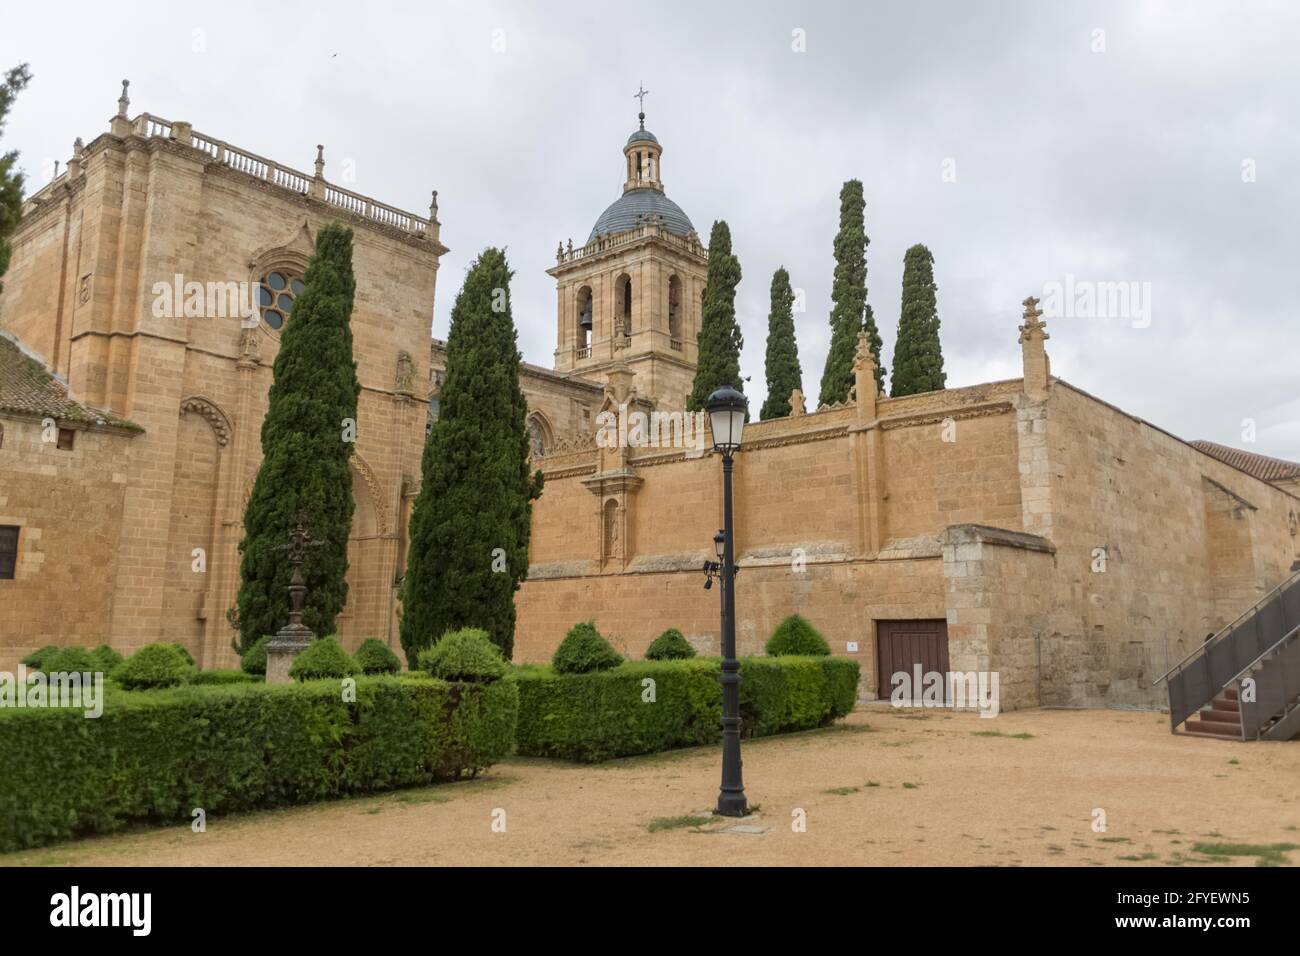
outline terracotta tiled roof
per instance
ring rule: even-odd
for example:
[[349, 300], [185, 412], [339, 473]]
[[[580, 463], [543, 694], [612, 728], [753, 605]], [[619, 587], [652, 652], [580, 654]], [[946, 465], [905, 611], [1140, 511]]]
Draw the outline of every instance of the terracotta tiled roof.
[[1190, 442], [1195, 447], [1203, 452], [1259, 479], [1270, 482], [1300, 477], [1300, 463], [1269, 457], [1204, 440]]
[[139, 426], [111, 414], [86, 406], [70, 397], [67, 386], [38, 359], [27, 352], [16, 340], [6, 333], [0, 331], [0, 412], [49, 417], [62, 424], [108, 425], [138, 430]]

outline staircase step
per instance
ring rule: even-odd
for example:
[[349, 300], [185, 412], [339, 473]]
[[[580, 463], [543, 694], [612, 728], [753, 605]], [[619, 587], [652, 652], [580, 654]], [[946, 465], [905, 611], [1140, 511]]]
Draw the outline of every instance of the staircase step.
[[1240, 715], [1240, 702], [1236, 699], [1230, 699], [1222, 697], [1215, 697], [1209, 706], [1209, 709], [1220, 712], [1229, 713], [1236, 715]]
[[1222, 695], [1228, 699], [1234, 701], [1238, 701], [1239, 697], [1239, 689], [1233, 685], [1223, 689]]
[[1230, 724], [1239, 727], [1241, 726], [1240, 713], [1206, 708], [1199, 711], [1199, 718], [1204, 721], [1219, 724]]
[[1240, 724], [1233, 724], [1216, 721], [1207, 721], [1203, 719], [1192, 719], [1187, 722], [1186, 727], [1188, 733], [1224, 738], [1241, 739], [1241, 729]]

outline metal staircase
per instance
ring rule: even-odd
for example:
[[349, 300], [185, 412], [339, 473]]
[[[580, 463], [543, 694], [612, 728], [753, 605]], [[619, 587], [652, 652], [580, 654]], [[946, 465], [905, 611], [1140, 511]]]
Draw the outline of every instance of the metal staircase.
[[1184, 733], [1242, 740], [1287, 740], [1300, 736], [1300, 572], [1296, 573], [1155, 681], [1166, 680], [1169, 697], [1171, 728], [1176, 734], [1185, 723]]

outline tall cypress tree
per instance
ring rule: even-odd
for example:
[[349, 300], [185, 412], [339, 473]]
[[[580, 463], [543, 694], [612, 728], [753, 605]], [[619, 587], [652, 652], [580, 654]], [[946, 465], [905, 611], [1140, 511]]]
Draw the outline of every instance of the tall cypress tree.
[[701, 411], [709, 395], [723, 384], [743, 392], [743, 381], [740, 375], [739, 358], [744, 341], [737, 322], [734, 302], [736, 289], [742, 276], [739, 260], [732, 252], [731, 235], [727, 222], [719, 220], [713, 224], [709, 244], [709, 262], [706, 276], [701, 327], [699, 334], [697, 369], [687, 407], [691, 411]]
[[290, 569], [283, 547], [301, 515], [310, 536], [321, 544], [307, 550], [303, 571], [307, 591], [303, 622], [319, 636], [333, 635], [335, 619], [346, 601], [347, 546], [354, 509], [349, 461], [355, 439], [359, 388], [350, 323], [355, 291], [352, 263], [352, 231], [333, 223], [320, 230], [313, 257], [304, 276], [305, 288], [295, 301], [293, 314], [284, 327], [274, 365], [268, 410], [261, 427], [263, 459], [245, 512], [237, 612], [242, 651], [262, 636], [275, 633], [288, 622]]
[[[0, 155], [0, 278], [7, 270], [11, 256], [11, 249], [7, 238], [17, 226], [21, 216], [24, 177], [22, 173], [14, 169], [18, 156], [15, 150]], [[6, 73], [0, 84], [0, 132], [3, 132], [4, 125], [14, 99], [27, 86], [31, 76], [26, 64], [21, 64]], [[0, 282], [0, 291], [4, 284]]]
[[798, 357], [792, 308], [794, 297], [787, 270], [781, 267], [774, 273], [771, 286], [765, 366], [767, 394], [761, 410], [761, 418], [765, 420], [790, 415], [790, 397], [793, 390], [802, 387], [801, 369]]
[[849, 180], [843, 184], [840, 196], [840, 226], [834, 241], [835, 266], [832, 291], [833, 307], [830, 316], [832, 334], [819, 392], [819, 406], [846, 401], [854, 382], [853, 365], [858, 332], [865, 328], [875, 362], [877, 390], [883, 387], [884, 371], [880, 361], [881, 341], [867, 297], [866, 247], [870, 243], [865, 233], [863, 186], [859, 180]]
[[542, 475], [528, 473], [527, 405], [519, 385], [520, 358], [509, 298], [510, 272], [503, 249], [488, 248], [473, 263], [453, 307], [447, 345], [446, 376], [439, 397], [439, 414], [423, 452], [421, 489], [412, 510], [409, 557], [402, 587], [401, 643], [412, 666], [420, 649], [434, 645], [446, 631], [471, 626], [486, 629], [508, 660], [512, 655], [515, 624], [514, 594], [527, 572], [532, 500], [541, 495]]
[[936, 301], [936, 286], [933, 276], [933, 256], [925, 245], [917, 244], [906, 250], [900, 316], [893, 361], [893, 374], [891, 378], [891, 393], [894, 397], [942, 389], [945, 383]]

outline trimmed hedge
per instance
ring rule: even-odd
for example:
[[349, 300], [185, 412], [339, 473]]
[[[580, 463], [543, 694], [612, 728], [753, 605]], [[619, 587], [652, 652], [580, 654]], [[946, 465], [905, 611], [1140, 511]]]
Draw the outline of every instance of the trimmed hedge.
[[796, 655], [819, 656], [830, 655], [830, 648], [823, 636], [805, 619], [796, 613], [781, 621], [766, 644], [765, 651], [770, 656], [783, 656]]
[[[518, 752], [524, 755], [554, 757], [589, 762], [709, 743], [721, 738], [720, 660], [713, 658], [661, 662], [630, 662], [602, 672], [564, 675], [544, 667], [516, 668], [512, 676], [520, 691]], [[849, 713], [856, 702], [859, 666], [853, 659], [829, 657], [742, 658], [741, 665], [740, 705], [746, 735], [761, 736], [823, 726]], [[646, 701], [647, 678], [654, 681], [654, 703]]]
[[356, 675], [361, 671], [352, 657], [343, 650], [336, 637], [331, 635], [316, 639], [295, 657], [288, 671], [290, 677], [299, 681], [322, 679], [339, 679]]
[[554, 653], [551, 662], [557, 673], [582, 674], [613, 668], [623, 662], [623, 658], [600, 634], [592, 621], [576, 624], [569, 630]]
[[376, 638], [367, 638], [362, 642], [353, 656], [355, 661], [364, 674], [371, 675], [382, 674], [398, 674], [402, 668], [401, 662], [394, 652], [385, 644]]
[[173, 687], [187, 682], [194, 676], [194, 670], [176, 644], [158, 643], [144, 646], [118, 667], [113, 676], [126, 690], [138, 690]]
[[443, 680], [489, 683], [500, 679], [508, 672], [508, 666], [486, 629], [463, 628], [444, 634], [433, 647], [422, 649], [418, 655], [418, 665], [421, 671]]
[[650, 644], [645, 653], [645, 660], [657, 660], [688, 659], [696, 656], [695, 648], [691, 645], [680, 631], [674, 628], [670, 628], [665, 631]]
[[20, 663], [29, 668], [35, 670], [44, 670], [43, 664], [47, 659], [60, 651], [60, 647], [56, 645], [47, 645], [32, 652], [21, 659]]
[[301, 803], [473, 775], [510, 754], [518, 712], [518, 690], [511, 680], [489, 685], [457, 685], [425, 678], [359, 677], [355, 702], [344, 702], [336, 686], [321, 684], [191, 686], [147, 693], [110, 691], [102, 717], [87, 720], [80, 709], [0, 709], [0, 852], [29, 847], [84, 834], [112, 832], [133, 821], [190, 822], [193, 808], [221, 814]]
[[241, 684], [256, 682], [258, 678], [241, 670], [235, 669], [211, 669], [196, 672], [189, 683], [196, 685], [218, 685]]
[[87, 649], [77, 646], [68, 646], [59, 649], [56, 653], [46, 656], [43, 661], [42, 670], [47, 673], [79, 673], [103, 671], [98, 657]]
[[260, 638], [242, 654], [240, 662], [240, 669], [249, 675], [265, 676], [267, 664], [267, 657], [266, 646], [272, 638], [268, 635]]

